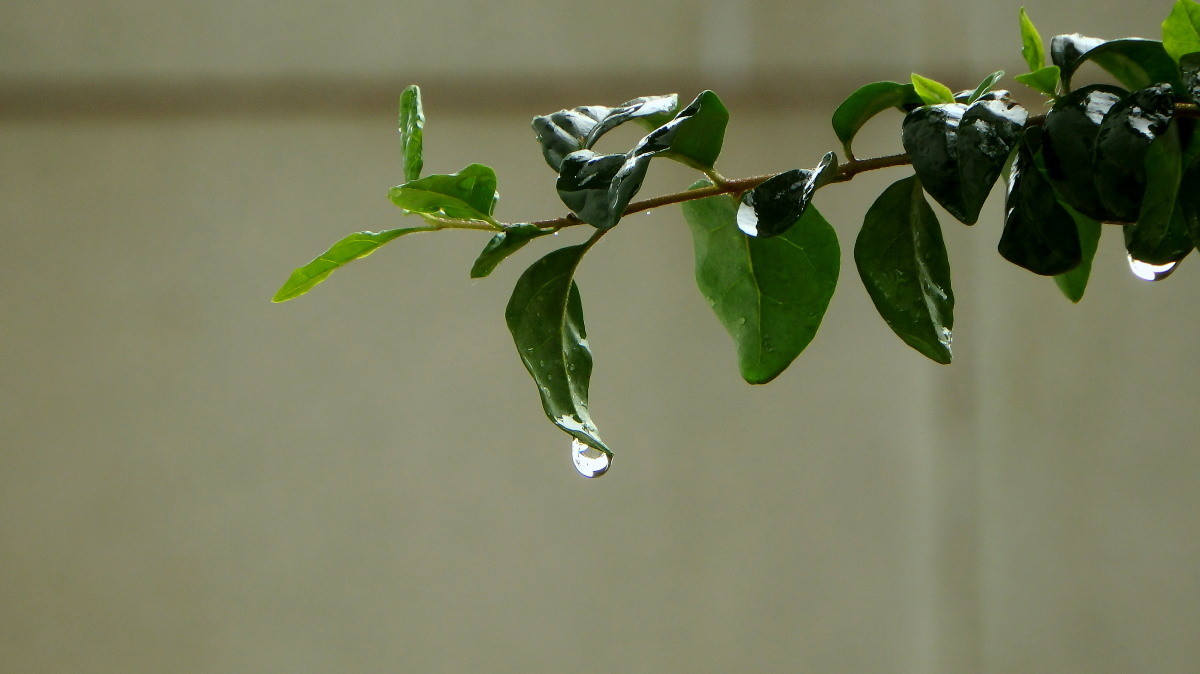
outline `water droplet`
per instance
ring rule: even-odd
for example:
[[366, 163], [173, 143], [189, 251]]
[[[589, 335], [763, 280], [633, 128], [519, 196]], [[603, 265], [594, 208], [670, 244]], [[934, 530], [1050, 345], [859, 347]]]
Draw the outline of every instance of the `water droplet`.
[[715, 307], [716, 303], [716, 299], [712, 297], [707, 297], [706, 299], [710, 307]]
[[589, 478], [595, 478], [605, 474], [611, 465], [611, 455], [603, 451], [590, 446], [578, 439], [573, 438], [571, 449], [572, 461], [577, 471], [583, 476]]
[[1148, 281], [1156, 281], [1161, 280], [1173, 273], [1179, 262], [1172, 262], [1162, 265], [1155, 265], [1138, 260], [1127, 254], [1127, 259], [1132, 273], [1139, 278]]
[[737, 320], [737, 324], [739, 325], [743, 325], [747, 322], [745, 317], [739, 317]]

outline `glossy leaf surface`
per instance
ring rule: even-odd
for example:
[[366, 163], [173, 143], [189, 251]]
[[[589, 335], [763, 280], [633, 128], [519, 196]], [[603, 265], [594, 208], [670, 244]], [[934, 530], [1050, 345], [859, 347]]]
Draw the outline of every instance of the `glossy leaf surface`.
[[1071, 89], [1071, 80], [1076, 70], [1086, 62], [1092, 61], [1112, 75], [1125, 87], [1131, 89], [1141, 89], [1164, 81], [1178, 87], [1179, 81], [1176, 63], [1166, 51], [1161, 42], [1136, 38], [1127, 38], [1104, 42], [1085, 52], [1072, 63], [1063, 68], [1061, 76], [1067, 90]]
[[661, 96], [639, 97], [614, 108], [602, 106], [584, 106], [568, 110], [562, 110], [548, 115], [535, 117], [532, 124], [537, 139], [543, 150], [543, 156], [554, 171], [559, 171], [563, 160], [568, 154], [583, 149], [590, 149], [604, 133], [630, 120], [637, 120], [649, 125], [650, 129], [657, 128], [671, 119], [678, 107], [678, 98], [675, 93]]
[[1200, 4], [1192, 0], [1177, 0], [1167, 18], [1163, 21], [1162, 26], [1163, 45], [1168, 54], [1178, 63], [1185, 54], [1200, 52]]
[[1101, 202], [1116, 221], [1133, 222], [1138, 219], [1146, 184], [1146, 157], [1151, 144], [1168, 130], [1174, 113], [1174, 104], [1170, 87], [1166, 85], [1157, 85], [1130, 94], [1111, 107], [1101, 123], [1096, 138], [1094, 178]]
[[415, 232], [433, 230], [429, 225], [376, 232], [363, 231], [352, 234], [340, 240], [319, 256], [307, 264], [293, 271], [289, 278], [276, 293], [272, 302], [283, 302], [304, 294], [323, 281], [335, 270], [355, 260], [368, 256], [383, 245], [403, 235]]
[[1043, 126], [1042, 153], [1048, 177], [1061, 198], [1072, 207], [1091, 218], [1104, 221], [1113, 219], [1113, 215], [1104, 208], [1094, 179], [1093, 166], [1097, 136], [1104, 117], [1114, 105], [1129, 93], [1124, 90], [1110, 85], [1091, 85], [1074, 91], [1058, 99], [1047, 115]]
[[1005, 71], [1001, 70], [993, 73], [982, 80], [976, 88], [968, 97], [966, 101], [968, 105], [975, 102], [990, 91], [993, 86], [1004, 76]]
[[755, 237], [772, 237], [783, 233], [800, 219], [808, 207], [814, 193], [836, 175], [838, 162], [834, 153], [827, 153], [813, 170], [798, 169], [785, 172], [771, 178], [744, 194], [739, 205], [736, 218], [739, 229], [747, 235]]
[[1076, 211], [1069, 206], [1060, 202], [1063, 208], [1071, 215], [1075, 222], [1081, 248], [1081, 261], [1074, 269], [1055, 276], [1055, 281], [1062, 293], [1071, 301], [1077, 303], [1082, 299], [1088, 283], [1103, 226], [1100, 222]]
[[911, 73], [911, 82], [918, 97], [927, 105], [932, 105], [956, 102], [952, 91], [945, 85], [935, 80], [917, 74]]
[[1177, 201], [1183, 169], [1178, 130], [1172, 125], [1150, 144], [1145, 154], [1146, 187], [1136, 223], [1124, 226], [1126, 249], [1134, 259], [1156, 266], [1180, 260], [1192, 250], [1193, 244], [1183, 214]]
[[1037, 274], [1054, 275], [1064, 273], [1076, 267], [1082, 259], [1082, 250], [1075, 220], [1068, 211], [1059, 204], [1053, 187], [1038, 167], [1030, 140], [1038, 136], [1036, 128], [1028, 130], [1026, 141], [1019, 143], [1017, 156], [1012, 166], [1006, 197], [1004, 227], [998, 246], [999, 253], [1007, 260]]
[[388, 196], [394, 204], [409, 212], [460, 219], [490, 222], [498, 198], [496, 174], [490, 167], [473, 163], [455, 174], [434, 174], [391, 188]]
[[1193, 245], [1200, 246], [1200, 152], [1191, 158], [1183, 173], [1181, 180], [1181, 188], [1178, 196], [1179, 212], [1192, 239]]
[[992, 186], [1000, 174], [1027, 118], [1024, 108], [1002, 100], [979, 100], [970, 106], [959, 104], [945, 104], [922, 107], [908, 114], [903, 125], [902, 142], [915, 170], [926, 190], [949, 212], [965, 224], [974, 224]]
[[1069, 68], [1073, 73], [1072, 65], [1085, 53], [1104, 43], [1104, 39], [1089, 37], [1076, 33], [1055, 36], [1051, 41], [1051, 49], [1050, 53], [1052, 64], [1057, 66], [1063, 71], [1065, 79]]
[[632, 152], [633, 155], [651, 154], [671, 158], [699, 170], [712, 169], [721, 151], [729, 115], [728, 110], [714, 92], [706, 90], [669, 122], [656, 129], [642, 139]]
[[598, 155], [590, 150], [581, 150], [567, 156], [563, 161], [556, 187], [561, 200], [582, 220], [600, 229], [609, 229], [618, 223], [630, 201], [640, 188], [654, 154], [622, 154]]
[[423, 129], [425, 120], [419, 87], [410, 84], [401, 94], [399, 106], [398, 127], [401, 138], [404, 178], [407, 183], [419, 179], [423, 166]]
[[832, 126], [847, 155], [853, 157], [851, 148], [852, 142], [857, 133], [872, 117], [890, 108], [901, 108], [906, 105], [918, 106], [923, 103], [912, 84], [885, 81], [868, 84], [858, 89], [842, 102], [834, 112], [832, 118]]
[[945, 364], [950, 362], [954, 299], [950, 283], [949, 263], [937, 218], [924, 196], [919, 180], [915, 176], [898, 181], [884, 191], [868, 211], [855, 245], [854, 257], [862, 281], [878, 311], [890, 328], [906, 343], [934, 361]]
[[[814, 207], [809, 206], [797, 223], [781, 235], [767, 239], [750, 238], [741, 233], [736, 224], [737, 200], [721, 195], [682, 203], [682, 210], [692, 232], [695, 250], [696, 279], [699, 289], [737, 345], [740, 375], [751, 384], [765, 384], [780, 374], [813, 339], [836, 286], [840, 265], [840, 250], [835, 232]], [[692, 188], [709, 185], [703, 180]]]
[[553, 251], [530, 266], [518, 280], [505, 312], [506, 321], [521, 359], [537, 385], [544, 410], [549, 419], [567, 433], [590, 446], [611, 453], [601, 440], [588, 410], [588, 392], [592, 367], [592, 358], [585, 331], [580, 293], [572, 277], [580, 260], [589, 247], [587, 243]]
[[531, 240], [538, 237], [552, 234], [554, 230], [544, 230], [530, 224], [523, 224], [510, 225], [503, 231], [493, 236], [485, 246], [471, 268], [470, 274], [471, 278], [482, 278], [487, 276], [505, 259], [522, 248]]
[[1044, 66], [1046, 56], [1042, 40], [1036, 28], [1023, 7], [1019, 11], [1019, 20], [1022, 43], [1021, 53], [1027, 64], [1030, 72], [1036, 72]]
[[1200, 52], [1184, 55], [1180, 61], [1181, 81], [1185, 95], [1189, 97], [1192, 102], [1196, 103], [1200, 103]]
[[1051, 65], [1043, 67], [1029, 73], [1021, 74], [1014, 77], [1015, 80], [1040, 92], [1052, 97], [1057, 96], [1057, 86], [1060, 79], [1061, 71], [1059, 67]]
[[678, 112], [678, 94], [669, 94], [664, 96], [641, 97], [627, 102], [609, 111], [588, 134], [583, 146], [586, 149], [590, 149], [604, 133], [630, 120], [638, 120], [648, 130], [652, 130], [670, 121]]

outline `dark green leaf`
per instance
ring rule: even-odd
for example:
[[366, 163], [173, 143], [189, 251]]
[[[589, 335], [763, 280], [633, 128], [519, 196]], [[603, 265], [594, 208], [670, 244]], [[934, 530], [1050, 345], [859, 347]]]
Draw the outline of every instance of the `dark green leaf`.
[[556, 187], [562, 202], [581, 219], [599, 229], [609, 229], [618, 223], [632, 198], [641, 187], [653, 154], [624, 154], [598, 155], [590, 150], [581, 150], [568, 155], [563, 161]]
[[953, 92], [945, 85], [935, 80], [911, 73], [911, 81], [918, 96], [926, 105], [951, 104], [955, 102]]
[[494, 222], [491, 217], [498, 199], [496, 175], [490, 167], [473, 163], [455, 174], [434, 174], [391, 188], [388, 196], [394, 204], [409, 212], [459, 219]]
[[1053, 187], [1039, 169], [1029, 139], [1036, 138], [1038, 129], [1034, 128], [1026, 133], [1026, 142], [1019, 143], [1017, 157], [1012, 166], [1005, 208], [1006, 212], [1003, 233], [998, 245], [998, 252], [1007, 260], [1037, 274], [1048, 275], [1062, 274], [1076, 267], [1082, 260], [1082, 251], [1075, 220], [1058, 202]]
[[897, 181], [880, 195], [868, 211], [856, 242], [854, 256], [861, 278], [880, 315], [900, 338], [919, 352], [937, 362], [950, 363], [954, 300], [950, 282], [949, 265], [937, 218], [924, 197], [919, 180], [916, 176]]
[[900, 83], [885, 81], [868, 84], [860, 88], [850, 95], [833, 113], [832, 122], [833, 128], [848, 157], [854, 157], [851, 148], [852, 140], [860, 129], [874, 116], [883, 111], [894, 107], [902, 109], [904, 105], [920, 106], [923, 102], [911, 83]]
[[714, 92], [706, 90], [669, 122], [653, 131], [641, 140], [632, 152], [633, 156], [649, 154], [671, 158], [699, 170], [712, 169], [720, 153], [729, 116], [728, 110]]
[[1040, 70], [1045, 63], [1045, 53], [1042, 40], [1036, 28], [1023, 7], [1019, 11], [1019, 19], [1022, 42], [1022, 55], [1026, 62], [1031, 73]]
[[[763, 384], [778, 376], [813, 339], [836, 286], [840, 265], [840, 252], [835, 232], [812, 205], [786, 233], [768, 240], [743, 236], [736, 224], [737, 202], [729, 196], [721, 195], [683, 203], [682, 209], [692, 232], [695, 246], [696, 278], [700, 291], [737, 344], [739, 366], [743, 379], [752, 384]], [[709, 184], [702, 180], [692, 188]]]
[[1171, 125], [1147, 147], [1144, 158], [1146, 186], [1136, 223], [1124, 226], [1126, 249], [1134, 259], [1153, 265], [1161, 265], [1179, 261], [1194, 247], [1181, 209], [1177, 203], [1182, 171], [1182, 159], [1178, 133], [1175, 125]]
[[984, 79], [968, 97], [966, 101], [968, 105], [978, 100], [983, 96], [1004, 76], [1005, 72], [1002, 70], [993, 73]]
[[1146, 187], [1146, 155], [1152, 143], [1169, 129], [1174, 112], [1174, 102], [1169, 85], [1156, 85], [1130, 94], [1113, 105], [1105, 115], [1096, 136], [1094, 179], [1102, 205], [1117, 221], [1132, 222], [1137, 221]]
[[903, 124], [902, 141], [914, 168], [926, 190], [950, 213], [967, 225], [975, 222], [993, 184], [1000, 174], [1027, 118], [1025, 108], [1002, 100], [980, 100], [969, 106], [957, 103], [926, 106], [909, 113]]
[[1196, 154], [1191, 159], [1182, 176], [1178, 200], [1180, 214], [1191, 236], [1194, 245], [1200, 246], [1200, 154]]
[[1097, 135], [1105, 114], [1119, 101], [1130, 93], [1123, 89], [1107, 85], [1091, 85], [1071, 92], [1057, 100], [1045, 118], [1042, 153], [1048, 177], [1062, 200], [1076, 210], [1091, 218], [1102, 221], [1111, 221], [1115, 217], [1104, 208], [1094, 180], [1093, 165]]
[[1014, 76], [1014, 79], [1019, 82], [1049, 96], [1053, 97], [1057, 95], [1057, 87], [1060, 77], [1061, 72], [1059, 66], [1047, 66], [1029, 73]]
[[1171, 12], [1162, 24], [1163, 45], [1168, 54], [1179, 63], [1185, 54], [1200, 52], [1200, 4], [1191, 0], [1177, 0]]
[[778, 174], [745, 193], [742, 197], [736, 218], [738, 227], [747, 235], [762, 238], [776, 236], [784, 232], [799, 220], [808, 206], [815, 191], [836, 176], [838, 163], [835, 153], [830, 152], [823, 156], [817, 167], [811, 170], [797, 169]]
[[1076, 211], [1066, 204], [1059, 203], [1070, 214], [1075, 221], [1078, 235], [1081, 246], [1081, 261], [1074, 269], [1054, 277], [1057, 285], [1066, 297], [1073, 302], [1077, 303], [1083, 298], [1089, 279], [1103, 224]]
[[401, 138], [405, 182], [410, 182], [419, 178], [423, 165], [423, 128], [425, 120], [421, 99], [420, 88], [416, 85], [411, 85], [402, 92], [399, 105], [398, 127]]
[[586, 335], [580, 295], [572, 277], [589, 244], [582, 244], [553, 251], [533, 264], [519, 278], [505, 312], [506, 322], [513, 336], [519, 355], [538, 387], [544, 410], [549, 419], [566, 432], [591, 447], [611, 453], [601, 440], [588, 410], [588, 390], [592, 368], [592, 359]]
[[1193, 103], [1200, 103], [1200, 52], [1184, 55], [1180, 60], [1180, 68], [1183, 90]]
[[352, 234], [340, 240], [319, 256], [307, 264], [293, 271], [289, 278], [277, 292], [273, 298], [272, 302], [283, 302], [304, 294], [323, 281], [335, 270], [352, 261], [368, 256], [381, 246], [400, 236], [414, 232], [434, 230], [429, 225], [376, 232], [363, 231]]
[[1166, 82], [1176, 87], [1180, 86], [1176, 63], [1166, 51], [1161, 42], [1136, 38], [1127, 38], [1104, 42], [1085, 52], [1073, 62], [1062, 69], [1061, 76], [1066, 90], [1070, 90], [1073, 74], [1084, 63], [1092, 61], [1112, 75], [1125, 87], [1131, 89], [1141, 89], [1159, 83]]
[[1058, 35], [1051, 39], [1051, 56], [1052, 64], [1060, 67], [1064, 74], [1064, 78], [1068, 77], [1067, 72], [1083, 54], [1104, 43], [1104, 39], [1089, 37], [1077, 33], [1066, 35]]
[[492, 237], [474, 263], [470, 273], [471, 278], [482, 278], [487, 276], [505, 259], [520, 249], [532, 239], [553, 233], [554, 230], [542, 229], [530, 224], [516, 224], [505, 227], [505, 230]]
[[679, 106], [677, 94], [636, 98], [615, 108], [600, 106], [584, 106], [569, 110], [563, 110], [549, 115], [535, 117], [532, 124], [537, 140], [541, 144], [546, 161], [555, 171], [559, 171], [563, 160], [569, 153], [584, 149], [590, 149], [604, 133], [629, 120], [635, 120], [649, 125], [650, 130], [670, 121]]

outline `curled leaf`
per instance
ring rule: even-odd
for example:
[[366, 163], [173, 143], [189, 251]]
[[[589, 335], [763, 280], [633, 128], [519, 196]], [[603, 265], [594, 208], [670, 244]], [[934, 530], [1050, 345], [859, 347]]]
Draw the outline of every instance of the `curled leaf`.
[[499, 196], [496, 190], [497, 182], [494, 170], [484, 165], [472, 164], [454, 174], [439, 174], [431, 175], [391, 188], [389, 198], [396, 205], [409, 212], [458, 219], [493, 222], [491, 217]]
[[1019, 11], [1019, 21], [1022, 40], [1022, 46], [1021, 53], [1027, 64], [1031, 73], [1040, 69], [1044, 66], [1046, 57], [1041, 37], [1022, 5]]
[[1094, 177], [1093, 164], [1096, 151], [1096, 139], [1105, 116], [1112, 107], [1129, 93], [1123, 89], [1108, 85], [1091, 85], [1073, 91], [1057, 100], [1045, 118], [1042, 137], [1042, 153], [1047, 175], [1062, 200], [1076, 210], [1095, 220], [1107, 221], [1115, 218], [1102, 204]]
[[912, 84], [883, 81], [865, 85], [854, 92], [842, 102], [834, 112], [832, 118], [832, 126], [847, 155], [853, 157], [851, 146], [853, 139], [866, 122], [879, 113], [890, 108], [897, 108], [903, 110], [905, 105], [918, 106], [923, 103]]
[[400, 96], [398, 127], [401, 138], [405, 181], [409, 182], [419, 178], [423, 165], [423, 128], [425, 120], [421, 99], [420, 88], [416, 85], [411, 85], [404, 90]]
[[568, 154], [583, 149], [590, 149], [604, 133], [630, 120], [635, 120], [645, 123], [649, 129], [656, 128], [672, 119], [678, 107], [678, 98], [675, 93], [661, 96], [639, 97], [614, 108], [599, 106], [584, 106], [569, 110], [562, 110], [548, 115], [535, 117], [532, 125], [546, 161], [555, 171], [559, 171], [563, 160]]
[[830, 152], [823, 156], [817, 167], [811, 170], [797, 169], [785, 172], [772, 177], [744, 194], [737, 211], [737, 224], [740, 230], [750, 236], [765, 238], [782, 234], [800, 219], [808, 207], [816, 189], [829, 182], [837, 173], [837, 156]]
[[1147, 183], [1146, 172], [1146, 156], [1151, 144], [1169, 129], [1174, 113], [1174, 103], [1170, 85], [1161, 84], [1131, 93], [1113, 105], [1105, 115], [1097, 132], [1094, 165], [1094, 179], [1101, 203], [1116, 221], [1133, 222], [1138, 219]]
[[1044, 275], [1058, 275], [1074, 269], [1082, 261], [1082, 249], [1075, 220], [1067, 210], [1060, 205], [1052, 186], [1037, 165], [1034, 147], [1040, 130], [1035, 128], [1026, 132], [1024, 141], [1018, 144], [1018, 153], [1012, 166], [1006, 198], [1004, 228], [997, 250], [1005, 259], [1034, 273]]
[[470, 278], [482, 278], [488, 276], [505, 259], [522, 248], [531, 240], [538, 237], [552, 234], [554, 230], [541, 229], [531, 224], [522, 223], [508, 226], [501, 232], [493, 236], [485, 246], [471, 268]]
[[951, 104], [956, 101], [952, 91], [945, 85], [935, 80], [917, 74], [911, 73], [911, 82], [917, 94], [926, 105]]

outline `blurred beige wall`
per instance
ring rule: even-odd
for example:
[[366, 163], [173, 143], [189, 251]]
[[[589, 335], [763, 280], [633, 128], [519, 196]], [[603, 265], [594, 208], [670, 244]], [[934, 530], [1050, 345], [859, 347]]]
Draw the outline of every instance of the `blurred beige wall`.
[[[394, 101], [404, 83], [421, 82], [427, 99], [426, 171], [450, 172], [476, 160], [498, 169], [504, 220], [548, 217], [563, 212], [527, 125], [530, 117], [562, 107], [712, 86], [733, 109], [721, 170], [733, 176], [808, 165], [835, 145], [827, 114], [857, 84], [923, 71], [965, 89], [996, 68], [1021, 69], [1014, 5], [953, 3], [629, 2], [39, 2], [0, 3], [0, 400], [0, 672], [1191, 672], [1200, 660], [1200, 456], [1195, 449], [1197, 263], [1189, 259], [1166, 283], [1142, 283], [1127, 273], [1118, 232], [1107, 231], [1086, 298], [1072, 307], [1052, 284], [998, 258], [999, 201], [970, 229], [942, 215], [958, 300], [955, 365], [940, 368], [903, 346], [873, 312], [848, 253], [869, 202], [904, 171], [865, 175], [817, 199], [843, 241], [843, 278], [817, 339], [785, 375], [764, 388], [740, 382], [730, 341], [693, 286], [690, 236], [675, 210], [633, 217], [589, 255], [579, 276], [596, 364], [591, 409], [618, 455], [609, 476], [586, 482], [571, 469], [566, 438], [547, 423], [501, 319], [519, 271], [559, 241], [536, 242], [483, 281], [466, 274], [485, 237], [459, 233], [406, 237], [288, 305], [266, 301], [291, 270], [349, 231], [399, 226], [385, 189], [400, 180]], [[1168, 3], [1102, 1], [1028, 5], [1046, 38], [1058, 32], [1155, 37]], [[871, 124], [855, 147], [895, 152], [898, 116]], [[693, 180], [686, 169], [655, 166], [645, 193], [675, 189]]]

